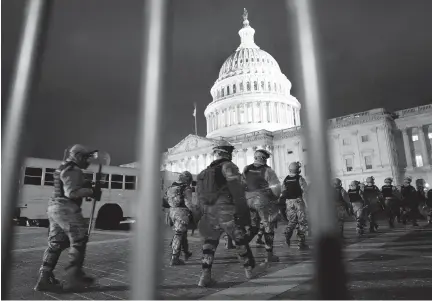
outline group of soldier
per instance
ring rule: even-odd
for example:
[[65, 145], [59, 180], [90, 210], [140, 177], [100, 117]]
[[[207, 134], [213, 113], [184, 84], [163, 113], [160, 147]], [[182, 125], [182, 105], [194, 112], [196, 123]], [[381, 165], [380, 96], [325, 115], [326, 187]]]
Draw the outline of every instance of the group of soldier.
[[[179, 257], [183, 251], [185, 261], [193, 256], [188, 247], [187, 233], [188, 225], [192, 222], [198, 225], [198, 229], [203, 240], [201, 266], [202, 270], [198, 284], [202, 287], [210, 286], [213, 282], [211, 272], [215, 253], [222, 235], [226, 235], [226, 248], [235, 248], [248, 280], [254, 276], [256, 263], [250, 247], [250, 242], [257, 236], [257, 243], [265, 245], [267, 263], [276, 262], [280, 259], [272, 252], [276, 224], [284, 217], [288, 222], [284, 232], [287, 245], [296, 229], [299, 249], [308, 249], [306, 242], [306, 234], [308, 230], [307, 211], [307, 183], [301, 175], [301, 166], [297, 161], [289, 164], [289, 174], [281, 184], [272, 168], [266, 164], [271, 154], [265, 150], [257, 149], [254, 154], [254, 163], [245, 167], [242, 174], [232, 160], [233, 146], [221, 139], [213, 149], [215, 160], [197, 176], [196, 188], [192, 186], [192, 174], [187, 171], [180, 174], [178, 179], [166, 191], [164, 196], [165, 206], [169, 208], [169, 216], [173, 226], [174, 234], [171, 245], [172, 249], [171, 265], [182, 265], [186, 263]], [[91, 160], [98, 151], [76, 144], [67, 151], [64, 161], [54, 173], [54, 196], [49, 200], [47, 212], [49, 223], [48, 247], [44, 253], [38, 280], [34, 289], [38, 291], [79, 290], [92, 284], [94, 280], [83, 272], [83, 266], [88, 238], [85, 221], [81, 212], [82, 199], [100, 200], [101, 190], [99, 185], [85, 180], [83, 170], [89, 167]], [[425, 195], [424, 180], [418, 178], [415, 189], [411, 184], [411, 178], [405, 178], [404, 183], [399, 189], [391, 185], [392, 181], [389, 177], [380, 191], [375, 185], [373, 177], [368, 177], [365, 186], [356, 181], [352, 182], [349, 191], [344, 191], [338, 178], [334, 182], [336, 211], [342, 235], [346, 214], [354, 215], [357, 221], [357, 230], [360, 236], [364, 233], [365, 223], [369, 219], [369, 231], [374, 232], [378, 227], [376, 215], [381, 208], [387, 211], [390, 226], [393, 227], [395, 218], [405, 224], [410, 219], [415, 227], [419, 209], [428, 214], [428, 222], [432, 224], [432, 189]], [[62, 251], [69, 248], [69, 263], [66, 268], [65, 283], [61, 284], [54, 276], [54, 271]], [[193, 196], [194, 188], [198, 201], [194, 203]]]
[[[236, 249], [238, 258], [244, 267], [246, 278], [250, 279], [254, 276], [256, 263], [250, 248], [250, 242], [257, 236], [256, 244], [265, 246], [266, 254], [265, 263], [276, 262], [280, 259], [273, 253], [273, 244], [277, 223], [283, 218], [288, 222], [284, 233], [286, 242], [289, 247], [292, 236], [296, 229], [299, 249], [304, 250], [309, 248], [305, 241], [308, 230], [307, 209], [307, 184], [301, 173], [301, 166], [299, 162], [292, 162], [289, 166], [289, 173], [281, 184], [274, 170], [266, 164], [271, 155], [267, 150], [257, 149], [254, 154], [254, 162], [244, 168], [243, 174], [232, 161], [233, 145], [221, 139], [213, 149], [215, 160], [197, 176], [196, 187], [192, 186], [193, 181], [192, 174], [187, 171], [181, 173], [177, 181], [168, 187], [164, 195], [164, 207], [169, 208], [168, 219], [174, 230], [174, 235], [171, 245], [172, 249], [171, 266], [186, 264], [180, 257], [182, 250], [186, 261], [193, 254], [188, 250], [187, 231], [189, 223], [198, 224], [198, 229], [203, 240], [202, 253], [202, 271], [198, 284], [201, 288], [209, 286], [214, 282], [211, 272], [215, 252], [221, 236], [225, 236], [225, 248]], [[365, 184], [353, 180], [347, 192], [342, 186], [341, 180], [337, 178], [333, 180], [336, 216], [342, 239], [344, 224], [348, 216], [354, 216], [356, 220], [356, 229], [359, 236], [363, 235], [368, 220], [370, 233], [378, 230], [377, 215], [382, 209], [386, 212], [390, 227], [394, 227], [394, 220], [406, 224], [409, 219], [414, 226], [418, 226], [417, 219], [420, 209], [428, 215], [428, 223], [432, 224], [432, 189], [426, 194], [424, 179], [416, 179], [416, 187], [411, 186], [412, 179], [408, 177], [404, 178], [404, 183], [399, 189], [392, 185], [392, 178], [387, 178], [381, 190], [376, 186], [373, 177], [368, 177]], [[194, 189], [197, 197], [197, 203], [192, 198]]]

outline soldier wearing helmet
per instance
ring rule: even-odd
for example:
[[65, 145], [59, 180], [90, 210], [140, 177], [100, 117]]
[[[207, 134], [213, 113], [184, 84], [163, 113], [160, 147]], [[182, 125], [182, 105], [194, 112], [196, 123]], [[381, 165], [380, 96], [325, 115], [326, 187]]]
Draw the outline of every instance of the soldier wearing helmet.
[[390, 228], [394, 228], [394, 223], [395, 217], [399, 217], [399, 205], [400, 199], [401, 197], [399, 192], [396, 187], [392, 185], [393, 179], [389, 177], [384, 180], [385, 185], [382, 186], [381, 191], [382, 194], [384, 199], [386, 212], [387, 214]]
[[251, 219], [251, 235], [248, 239], [252, 239], [258, 232], [261, 225], [264, 229], [264, 236], [266, 252], [266, 262], [276, 262], [280, 260], [273, 252], [274, 230], [275, 229], [279, 214], [278, 215], [277, 201], [280, 195], [281, 189], [280, 182], [276, 174], [272, 168], [267, 165], [267, 161], [271, 155], [267, 150], [259, 149], [254, 152], [254, 163], [246, 166], [243, 172], [243, 181], [246, 187], [246, 198], [250, 209]]
[[84, 260], [87, 241], [86, 228], [86, 224], [81, 212], [82, 198], [97, 198], [101, 192], [99, 189], [92, 188], [91, 183], [85, 181], [82, 169], [88, 168], [90, 164], [90, 160], [97, 151], [88, 148], [82, 145], [77, 144], [66, 151], [64, 161], [54, 173], [54, 196], [49, 200], [47, 212], [50, 225], [49, 228], [48, 247], [44, 252], [42, 265], [40, 269], [40, 275], [34, 290], [39, 291], [59, 291], [61, 288], [59, 281], [55, 279], [53, 272], [60, 257], [62, 251], [69, 248], [69, 264], [66, 268], [66, 284], [62, 287], [71, 290], [76, 290], [92, 284], [94, 280], [90, 277], [85, 275], [82, 269]]
[[425, 211], [427, 216], [428, 224], [431, 225], [432, 223], [432, 189], [429, 189], [427, 193], [426, 201], [425, 202], [424, 207], [423, 207]]
[[298, 239], [298, 249], [308, 249], [305, 235], [308, 228], [308, 225], [306, 217], [306, 205], [304, 196], [307, 188], [307, 184], [305, 180], [301, 175], [301, 164], [298, 162], [292, 162], [289, 166], [289, 175], [284, 179], [283, 184], [281, 197], [280, 201], [286, 204], [286, 216], [288, 220], [288, 224], [284, 233], [287, 245], [290, 246], [290, 242], [293, 232], [298, 225], [297, 233]]
[[342, 186], [342, 182], [339, 178], [335, 178], [333, 181], [333, 185], [335, 190], [335, 195], [336, 207], [337, 219], [341, 237], [343, 238], [344, 224], [346, 217], [346, 215], [349, 215], [352, 211], [351, 205], [349, 199], [348, 193], [346, 191]]
[[401, 216], [402, 222], [405, 226], [408, 220], [411, 220], [413, 226], [418, 226], [417, 221], [417, 205], [418, 207], [417, 198], [417, 192], [415, 188], [411, 185], [412, 177], [408, 176], [404, 178], [404, 181], [400, 189], [402, 197], [401, 204]]
[[416, 183], [417, 197], [415, 201], [416, 206], [415, 207], [414, 209], [417, 216], [420, 216], [420, 208], [423, 208], [426, 203], [427, 199], [427, 196], [425, 187], [425, 183], [426, 183], [424, 179], [421, 178], [416, 180]]
[[352, 181], [348, 190], [348, 194], [349, 200], [351, 204], [352, 212], [350, 213], [354, 214], [356, 221], [356, 229], [358, 235], [364, 235], [364, 228], [366, 225], [366, 208], [367, 204], [363, 196], [363, 191], [360, 186], [360, 181]]
[[192, 254], [189, 250], [187, 236], [187, 228], [191, 218], [191, 210], [193, 210], [192, 195], [192, 189], [191, 185], [193, 179], [192, 174], [188, 171], [184, 171], [178, 176], [178, 180], [168, 187], [165, 193], [164, 197], [169, 205], [170, 209], [169, 212], [169, 216], [173, 224], [174, 235], [171, 243], [172, 251], [171, 261], [170, 262], [171, 266], [178, 265], [185, 265], [184, 261], [179, 258], [183, 249], [185, 260], [188, 260]]
[[216, 158], [209, 166], [198, 175], [196, 190], [198, 201], [203, 211], [203, 215], [198, 226], [200, 233], [204, 240], [202, 260], [202, 272], [197, 286], [204, 287], [210, 286], [213, 282], [211, 273], [214, 256], [220, 237], [224, 231], [227, 234], [234, 240], [238, 257], [244, 267], [246, 277], [250, 279], [253, 275], [253, 269], [255, 266], [255, 260], [246, 238], [246, 228], [250, 226], [250, 215], [245, 196], [245, 192], [241, 179], [241, 175], [238, 168], [232, 161], [232, 154], [234, 147], [226, 141], [222, 140], [213, 148], [213, 152]]
[[383, 198], [380, 190], [375, 184], [375, 180], [372, 176], [366, 178], [366, 184], [363, 188], [363, 195], [368, 205], [369, 232], [374, 233], [378, 229], [378, 225], [376, 220], [376, 216], [379, 211], [384, 209]]

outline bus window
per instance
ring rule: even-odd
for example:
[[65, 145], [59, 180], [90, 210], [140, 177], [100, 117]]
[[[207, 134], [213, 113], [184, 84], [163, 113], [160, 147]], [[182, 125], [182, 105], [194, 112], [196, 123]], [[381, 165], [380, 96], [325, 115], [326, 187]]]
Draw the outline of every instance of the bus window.
[[47, 186], [53, 186], [54, 184], [54, 175], [55, 169], [50, 168], [46, 168], [45, 170], [44, 185]]
[[113, 174], [111, 176], [111, 189], [123, 189], [123, 175]]
[[42, 183], [42, 168], [39, 168], [27, 167], [25, 171], [25, 175], [24, 182], [25, 185], [36, 185], [40, 186]]
[[102, 188], [108, 189], [109, 187], [109, 175], [107, 174], [103, 174], [102, 172], [101, 177], [103, 180], [105, 177], [105, 181], [102, 180], [100, 181], [101, 187]]
[[125, 176], [125, 190], [135, 190], [136, 178], [135, 176]]

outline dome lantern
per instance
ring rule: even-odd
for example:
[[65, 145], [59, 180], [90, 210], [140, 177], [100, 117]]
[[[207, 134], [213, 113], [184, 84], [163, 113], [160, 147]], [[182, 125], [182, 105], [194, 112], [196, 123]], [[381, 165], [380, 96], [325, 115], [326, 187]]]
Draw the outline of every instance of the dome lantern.
[[255, 44], [254, 39], [255, 30], [251, 27], [250, 27], [248, 19], [248, 13], [246, 9], [247, 8], [244, 8], [243, 19], [243, 28], [239, 30], [239, 35], [241, 39], [241, 43], [239, 47], [238, 47], [236, 51], [239, 51], [240, 49], [247, 48], [259, 49], [259, 47]]

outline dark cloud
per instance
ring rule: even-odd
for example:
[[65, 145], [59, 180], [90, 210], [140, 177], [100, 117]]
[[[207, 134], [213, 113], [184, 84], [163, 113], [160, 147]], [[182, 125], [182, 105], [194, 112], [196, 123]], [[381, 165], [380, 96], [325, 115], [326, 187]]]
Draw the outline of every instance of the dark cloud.
[[[143, 0], [75, 0], [71, 1], [55, 1], [40, 85], [32, 97], [26, 154], [37, 157], [60, 158], [65, 146], [75, 142], [86, 143], [107, 149], [112, 155], [114, 165], [135, 160], [135, 145], [139, 90], [140, 59], [142, 48], [142, 18]], [[359, 0], [355, 1], [328, 0], [317, 1], [318, 23], [326, 87], [333, 117], [380, 107], [394, 110], [432, 102], [432, 41], [430, 37], [432, 1]], [[241, 27], [243, 6], [248, 9], [251, 25], [256, 30], [255, 41], [264, 50], [270, 53], [279, 63], [282, 70], [293, 84], [292, 94], [301, 98], [300, 85], [295, 55], [296, 48], [290, 16], [285, 9], [285, 1], [173, 0], [171, 46], [167, 51], [167, 81], [164, 110], [164, 148], [172, 146], [193, 130], [193, 103], [197, 101], [199, 134], [205, 135], [204, 109], [211, 100], [209, 91], [217, 77], [222, 63], [239, 45], [238, 31]], [[24, 0], [7, 0], [2, 2], [3, 13], [2, 52], [2, 116], [15, 54]]]

